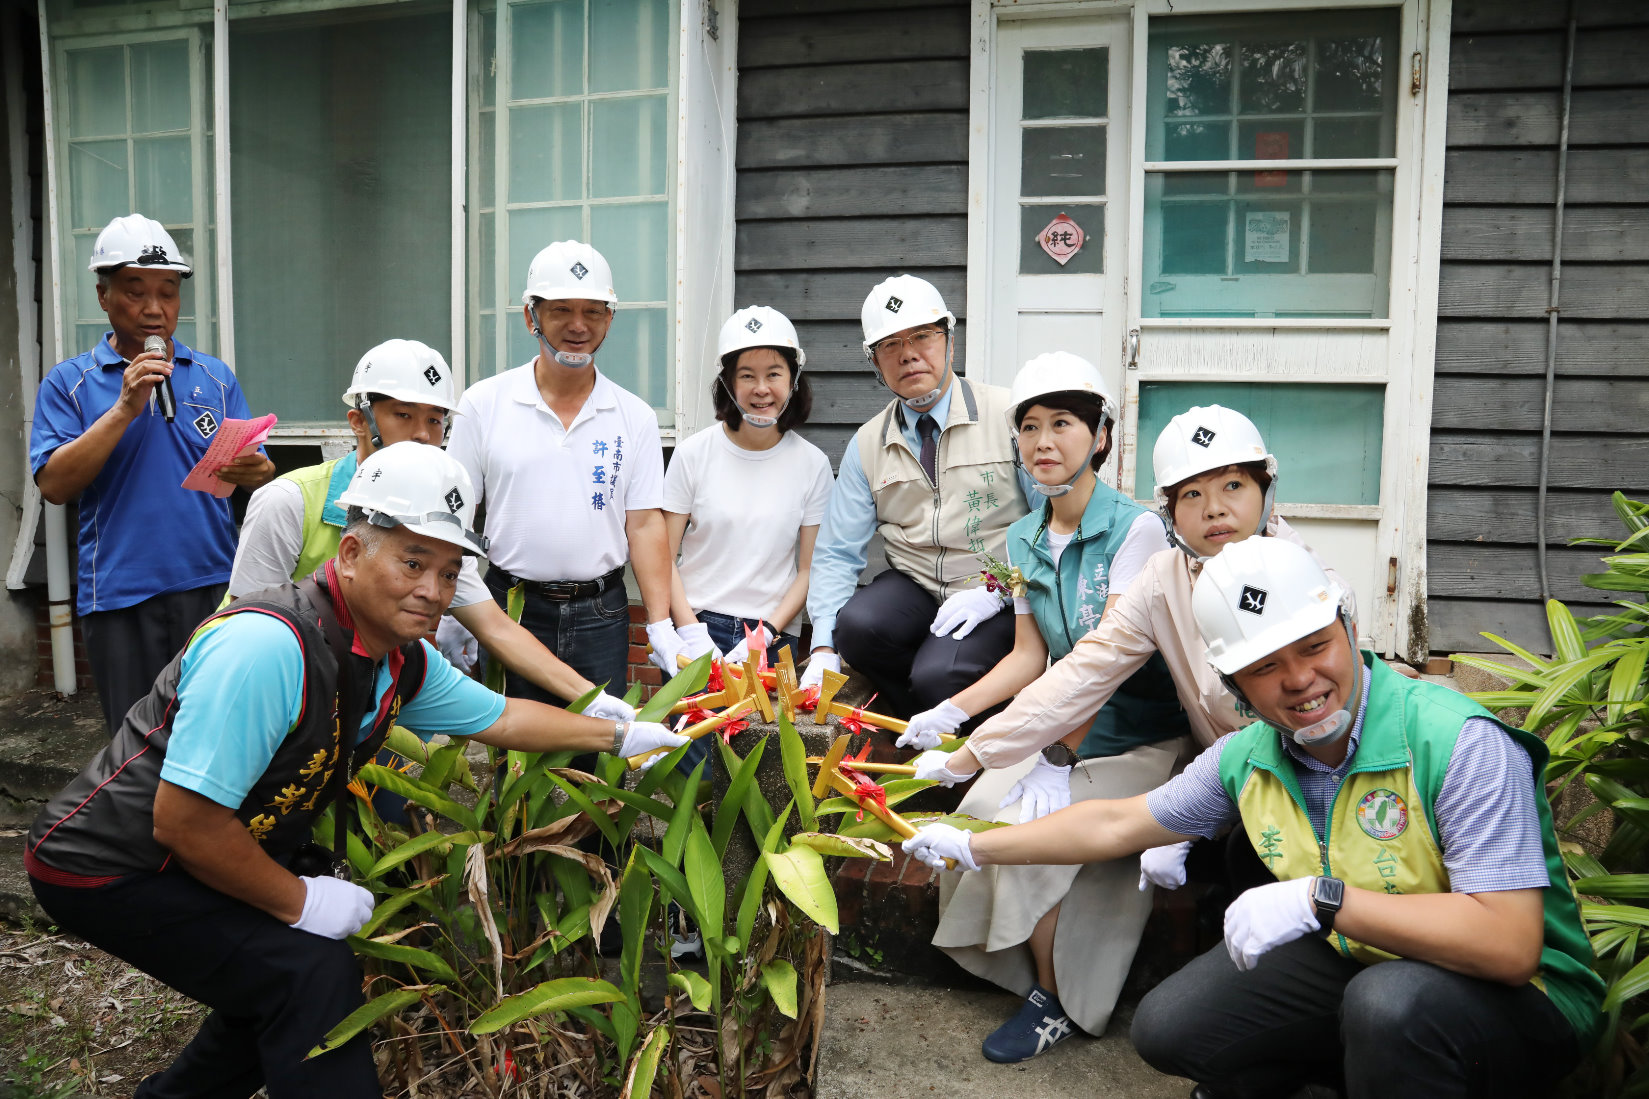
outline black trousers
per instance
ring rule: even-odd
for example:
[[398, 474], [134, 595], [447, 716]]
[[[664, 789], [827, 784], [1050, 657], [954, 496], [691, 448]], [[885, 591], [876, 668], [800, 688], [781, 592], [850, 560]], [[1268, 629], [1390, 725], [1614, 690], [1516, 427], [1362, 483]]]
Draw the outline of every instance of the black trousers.
[[[979, 625], [962, 641], [928, 632], [938, 612], [938, 602], [913, 580], [891, 567], [855, 593], [839, 611], [834, 632], [835, 647], [845, 662], [872, 682], [884, 701], [874, 708], [903, 718], [934, 706], [980, 678], [1013, 649], [1016, 616], [1006, 609]], [[986, 715], [977, 715], [967, 728]]]
[[1544, 994], [1530, 983], [1514, 987], [1458, 974], [1424, 962], [1399, 960], [1366, 966], [1343, 956], [1313, 935], [1271, 950], [1252, 971], [1238, 971], [1222, 942], [1191, 962], [1144, 997], [1133, 1020], [1132, 1039], [1141, 1057], [1163, 1072], [1195, 1079], [1222, 1099], [1257, 1099], [1289, 1095], [1308, 1082], [1340, 1087], [1350, 1099], [1544, 1096], [1577, 1064], [1580, 1050], [1572, 1028]]
[[179, 652], [200, 622], [218, 608], [228, 584], [218, 584], [200, 588], [158, 595], [129, 607], [83, 615], [81, 622], [90, 667], [111, 737], [132, 705], [149, 693], [159, 672]]
[[141, 1082], [133, 1099], [246, 1099], [263, 1086], [271, 1099], [379, 1099], [382, 1095], [366, 1035], [309, 1062], [303, 1059], [329, 1030], [363, 1002], [361, 970], [348, 944], [295, 930], [265, 913], [206, 886], [179, 870], [134, 876], [97, 889], [66, 888], [31, 879], [35, 895], [54, 922], [213, 1010], [197, 1034], [168, 1069]]

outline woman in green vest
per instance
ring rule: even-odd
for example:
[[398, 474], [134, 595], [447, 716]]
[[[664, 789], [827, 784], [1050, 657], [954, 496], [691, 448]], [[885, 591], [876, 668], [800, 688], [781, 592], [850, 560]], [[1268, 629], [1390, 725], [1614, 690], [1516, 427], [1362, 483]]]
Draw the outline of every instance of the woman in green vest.
[[[1055, 352], [1031, 358], [1013, 380], [1009, 418], [1019, 461], [1035, 480], [1044, 505], [1012, 523], [1007, 533], [1008, 574], [998, 578], [1014, 594], [1016, 632], [1014, 649], [981, 679], [912, 721], [900, 745], [929, 748], [970, 717], [1007, 700], [1042, 674], [1049, 658], [1062, 659], [1128, 588], [1149, 558], [1169, 545], [1162, 521], [1096, 476], [1114, 444], [1114, 404], [1096, 367], [1073, 353]], [[1051, 1035], [1043, 1017], [1064, 1014], [1089, 1033], [1103, 1033], [1152, 902], [1136, 888], [1131, 864], [1082, 867], [1012, 867], [942, 891], [941, 923], [934, 941], [968, 970], [1010, 988], [1023, 989], [1026, 966], [1036, 971], [1025, 1008], [984, 1040], [982, 1050], [994, 1062], [1019, 1062], [1048, 1048], [1070, 1029]], [[1021, 766], [992, 772], [971, 789], [960, 807], [972, 816], [1027, 821], [1082, 798], [1129, 796], [1167, 781], [1190, 732], [1167, 667], [1158, 657], [1130, 677], [1110, 704], [1096, 712], [1075, 752], [1059, 742]], [[1062, 917], [1083, 928], [1082, 960], [1056, 957], [1054, 928]], [[923, 768], [941, 768], [950, 757], [936, 753], [921, 760]]]
[[976, 870], [982, 865], [1113, 860], [1152, 846], [1241, 826], [1277, 880], [1242, 893], [1226, 911], [1223, 941], [1150, 992], [1135, 1014], [1132, 1039], [1141, 1056], [1163, 1072], [1195, 1079], [1201, 1096], [1289, 1095], [1306, 1083], [1333, 1081], [1352, 1099], [1381, 1096], [1531, 1096], [1547, 1094], [1598, 1036], [1603, 988], [1558, 847], [1544, 785], [1544, 743], [1444, 686], [1405, 679], [1359, 648], [1347, 593], [1302, 548], [1277, 539], [1252, 538], [1209, 561], [1192, 597], [1193, 613], [1213, 669], [1258, 721], [1222, 738], [1164, 786], [1135, 798], [1087, 801], [1028, 824], [974, 835], [946, 825], [929, 825], [903, 846], [926, 864]]

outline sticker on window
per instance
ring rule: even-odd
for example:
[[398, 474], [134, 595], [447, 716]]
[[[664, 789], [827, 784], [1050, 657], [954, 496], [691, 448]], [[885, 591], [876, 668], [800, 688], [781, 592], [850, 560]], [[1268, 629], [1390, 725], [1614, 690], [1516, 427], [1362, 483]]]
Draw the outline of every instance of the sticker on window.
[[1290, 231], [1291, 213], [1285, 212], [1247, 212], [1245, 218], [1244, 251], [1244, 263], [1287, 263], [1290, 258]]
[[1044, 252], [1062, 266], [1066, 265], [1082, 248], [1086, 235], [1079, 225], [1065, 213], [1061, 212], [1040, 232], [1037, 239]]

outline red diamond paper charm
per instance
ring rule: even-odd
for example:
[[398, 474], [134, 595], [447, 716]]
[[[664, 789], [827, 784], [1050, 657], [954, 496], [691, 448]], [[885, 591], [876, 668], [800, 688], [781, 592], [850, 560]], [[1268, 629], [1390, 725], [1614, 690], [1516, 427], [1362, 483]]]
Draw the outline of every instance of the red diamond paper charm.
[[1037, 239], [1043, 251], [1063, 267], [1083, 246], [1086, 236], [1080, 226], [1062, 211], [1039, 234]]

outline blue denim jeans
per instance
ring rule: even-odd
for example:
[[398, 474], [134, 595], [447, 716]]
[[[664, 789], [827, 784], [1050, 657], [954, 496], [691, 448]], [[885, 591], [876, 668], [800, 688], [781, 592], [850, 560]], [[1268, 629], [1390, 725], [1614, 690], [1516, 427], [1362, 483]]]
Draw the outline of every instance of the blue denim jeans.
[[[527, 590], [520, 624], [561, 660], [596, 685], [618, 698], [626, 693], [629, 618], [627, 594], [620, 585], [593, 596], [564, 600], [551, 600]], [[505, 696], [565, 706], [573, 699], [563, 699], [512, 673], [505, 676]], [[484, 580], [500, 607], [508, 608], [508, 590], [497, 570], [490, 570]]]
[[[696, 611], [695, 615], [707, 629], [711, 640], [720, 652], [727, 653], [746, 637], [745, 626], [753, 630], [761, 624], [759, 619], [741, 618], [709, 611]], [[677, 768], [684, 775], [689, 774], [700, 761], [706, 761], [704, 777], [708, 778], [714, 769], [718, 755], [710, 741], [711, 734], [702, 737], [689, 746]], [[800, 663], [805, 655], [800, 652], [799, 639], [793, 635], [779, 634], [768, 648], [767, 657], [770, 664], [778, 663], [780, 649], [789, 645], [793, 659]]]

